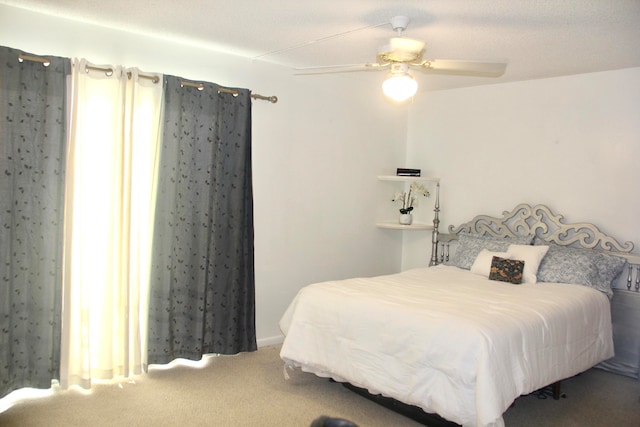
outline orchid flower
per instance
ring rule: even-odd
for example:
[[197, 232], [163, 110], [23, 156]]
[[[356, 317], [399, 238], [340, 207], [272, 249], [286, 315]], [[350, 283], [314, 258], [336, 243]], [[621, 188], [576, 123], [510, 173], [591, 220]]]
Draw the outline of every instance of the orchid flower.
[[402, 191], [395, 194], [392, 200], [394, 202], [399, 201], [402, 203], [402, 207], [400, 209], [400, 214], [407, 214], [411, 212], [418, 203], [418, 196], [429, 197], [430, 193], [427, 188], [423, 185], [413, 182], [410, 186], [408, 192]]

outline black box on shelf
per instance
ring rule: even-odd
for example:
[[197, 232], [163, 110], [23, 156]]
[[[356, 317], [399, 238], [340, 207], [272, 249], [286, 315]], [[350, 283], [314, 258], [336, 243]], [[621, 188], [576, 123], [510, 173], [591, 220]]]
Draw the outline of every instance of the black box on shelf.
[[402, 168], [397, 168], [396, 175], [399, 176], [411, 176], [420, 177], [421, 175], [421, 171], [420, 169]]

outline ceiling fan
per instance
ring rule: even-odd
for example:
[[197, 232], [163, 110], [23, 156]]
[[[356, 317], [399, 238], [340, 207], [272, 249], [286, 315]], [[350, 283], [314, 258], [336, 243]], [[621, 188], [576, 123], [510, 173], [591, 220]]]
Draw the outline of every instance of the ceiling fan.
[[486, 77], [498, 77], [505, 73], [506, 63], [452, 60], [424, 59], [425, 43], [418, 40], [402, 37], [402, 32], [407, 29], [410, 19], [405, 16], [395, 16], [390, 21], [391, 26], [397, 33], [397, 37], [391, 38], [389, 44], [382, 47], [377, 55], [376, 62], [361, 64], [350, 64], [314, 67], [296, 68], [296, 74], [318, 74], [388, 70], [389, 76], [383, 84], [383, 92], [388, 96], [400, 102], [412, 97], [417, 92], [417, 83], [408, 70], [414, 69], [431, 74], [439, 74]]

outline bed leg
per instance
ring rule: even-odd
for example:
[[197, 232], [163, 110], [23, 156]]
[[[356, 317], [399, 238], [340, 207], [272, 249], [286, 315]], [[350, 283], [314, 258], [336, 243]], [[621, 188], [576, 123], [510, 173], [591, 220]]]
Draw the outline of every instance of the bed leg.
[[561, 396], [561, 381], [558, 381], [552, 384], [552, 389], [553, 399], [555, 400], [559, 400]]

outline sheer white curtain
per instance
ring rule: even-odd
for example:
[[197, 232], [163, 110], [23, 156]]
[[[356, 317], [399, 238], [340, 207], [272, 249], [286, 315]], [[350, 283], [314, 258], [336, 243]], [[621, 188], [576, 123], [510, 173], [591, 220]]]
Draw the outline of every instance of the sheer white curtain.
[[64, 263], [62, 341], [60, 383], [62, 387], [77, 385], [87, 388], [91, 386], [91, 379], [110, 379], [140, 373], [146, 366], [146, 357], [149, 269], [157, 168], [158, 144], [162, 104], [162, 75], [156, 82], [142, 75], [135, 69], [125, 69], [119, 66], [95, 67], [83, 60], [73, 60], [71, 116], [68, 148], [65, 211], [65, 258]]

